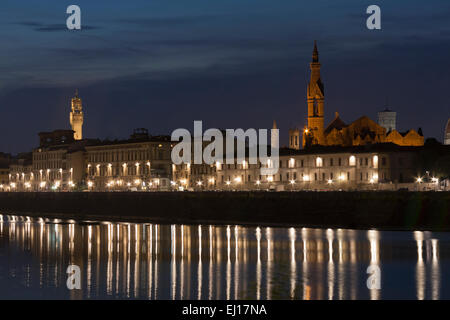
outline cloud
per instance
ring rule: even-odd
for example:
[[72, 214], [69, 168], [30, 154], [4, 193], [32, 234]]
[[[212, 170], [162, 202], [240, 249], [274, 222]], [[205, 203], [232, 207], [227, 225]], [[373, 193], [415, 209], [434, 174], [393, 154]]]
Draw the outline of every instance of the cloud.
[[150, 27], [148, 28], [162, 27], [181, 26], [199, 24], [203, 23], [207, 23], [217, 21], [217, 19], [226, 16], [224, 15], [199, 15], [195, 16], [179, 16], [169, 17], [147, 18], [141, 18], [119, 19], [115, 21], [125, 24], [131, 24], [136, 25], [142, 27]]
[[[40, 32], [53, 32], [64, 31], [68, 31], [67, 26], [64, 24], [45, 24], [37, 22], [31, 21], [26, 21], [24, 22], [20, 22], [15, 24], [23, 26], [30, 27], [35, 31]], [[81, 31], [84, 30], [91, 30], [97, 29], [101, 28], [97, 26], [86, 25], [82, 25], [81, 27]]]

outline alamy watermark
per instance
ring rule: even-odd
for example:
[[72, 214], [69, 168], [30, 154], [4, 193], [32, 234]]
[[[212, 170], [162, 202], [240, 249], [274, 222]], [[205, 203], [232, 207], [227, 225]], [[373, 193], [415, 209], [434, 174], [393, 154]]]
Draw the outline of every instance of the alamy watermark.
[[[273, 175], [277, 173], [279, 168], [279, 129], [270, 129], [270, 142], [267, 141], [269, 129], [261, 129], [257, 130], [252, 128], [246, 130], [240, 129], [225, 129], [225, 146], [223, 131], [213, 128], [203, 131], [202, 121], [194, 121], [194, 135], [192, 136], [189, 130], [180, 128], [173, 131], [171, 137], [172, 141], [178, 142], [172, 149], [171, 157], [172, 161], [175, 165], [179, 165], [183, 163], [190, 164], [207, 164], [212, 165], [217, 163], [228, 164], [243, 163], [246, 159], [246, 152], [248, 149], [248, 164], [256, 164], [261, 163], [260, 171], [262, 175]], [[204, 142], [210, 142], [208, 145], [204, 146]], [[270, 148], [270, 156], [267, 154]]]
[[81, 289], [81, 271], [79, 266], [75, 265], [69, 265], [66, 272], [68, 274], [68, 278], [66, 284], [67, 288], [70, 290], [78, 289], [77, 290]]

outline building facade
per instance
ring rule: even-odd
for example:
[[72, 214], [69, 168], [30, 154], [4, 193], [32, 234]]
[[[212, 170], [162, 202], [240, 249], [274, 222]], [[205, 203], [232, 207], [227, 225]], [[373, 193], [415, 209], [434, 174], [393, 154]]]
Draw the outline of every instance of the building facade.
[[153, 137], [140, 133], [139, 135], [135, 132], [129, 140], [109, 142], [105, 142], [86, 147], [86, 180], [89, 189], [94, 191], [135, 190], [169, 190], [172, 177], [171, 149], [172, 145], [169, 136], [159, 136]]
[[176, 166], [174, 178], [177, 185], [196, 190], [303, 190], [395, 190], [407, 184], [414, 185], [419, 174], [418, 161], [418, 148], [412, 147], [402, 147], [391, 144], [349, 147], [316, 147], [303, 150], [280, 149], [279, 168], [277, 175], [261, 176], [261, 168], [271, 166], [263, 163], [250, 164], [248, 159], [238, 163], [231, 164], [217, 163], [213, 165], [184, 165]]

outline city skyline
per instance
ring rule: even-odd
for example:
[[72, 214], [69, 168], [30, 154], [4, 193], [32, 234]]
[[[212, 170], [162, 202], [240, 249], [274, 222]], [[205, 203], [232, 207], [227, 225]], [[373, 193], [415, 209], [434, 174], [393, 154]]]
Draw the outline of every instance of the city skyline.
[[326, 91], [325, 120], [329, 122], [337, 110], [346, 123], [365, 115], [375, 120], [377, 111], [384, 109], [387, 99], [391, 108], [398, 112], [398, 131], [422, 128], [425, 138], [432, 137], [442, 141], [449, 108], [445, 88], [450, 82], [448, 74], [449, 28], [446, 19], [450, 6], [440, 0], [440, 10], [425, 6], [417, 1], [392, 4], [382, 1], [383, 28], [378, 32], [365, 29], [365, 6], [353, 0], [324, 11], [325, 2], [305, 5], [290, 2], [275, 10], [272, 3], [265, 1], [255, 7], [248, 3], [211, 4], [203, 2], [184, 11], [174, 5], [139, 3], [139, 12], [126, 4], [113, 1], [109, 8], [79, 0], [82, 11], [82, 28], [80, 32], [64, 30], [65, 4], [50, 7], [51, 1], [43, 1], [38, 11], [18, 13], [20, 8], [13, 1], [6, 1], [1, 17], [0, 37], [5, 40], [4, 50], [0, 51], [0, 106], [4, 121], [0, 132], [5, 137], [14, 132], [15, 139], [1, 139], [0, 150], [13, 153], [28, 151], [38, 145], [37, 132], [71, 128], [67, 116], [74, 91], [79, 88], [85, 111], [85, 136], [89, 138], [124, 138], [136, 127], [148, 127], [151, 134], [169, 134], [178, 127], [189, 127], [193, 120], [203, 120], [208, 127], [229, 128], [270, 127], [274, 118], [281, 129], [280, 144], [287, 145], [288, 128], [306, 125], [306, 88], [312, 43], [317, 39], [320, 49], [323, 79]]

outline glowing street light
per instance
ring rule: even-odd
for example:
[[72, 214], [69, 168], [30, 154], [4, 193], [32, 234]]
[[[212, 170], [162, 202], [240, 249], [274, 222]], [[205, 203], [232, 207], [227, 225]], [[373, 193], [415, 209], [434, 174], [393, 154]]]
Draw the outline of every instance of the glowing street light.
[[197, 181], [197, 185], [200, 186], [202, 185], [202, 181]]
[[332, 184], [333, 182], [332, 178], [331, 180], [330, 178], [327, 182], [329, 183], [327, 184]]
[[295, 180], [290, 180], [290, 184], [293, 185], [295, 184]]
[[423, 179], [420, 177], [419, 176], [416, 180], [417, 183], [422, 183]]
[[259, 181], [258, 179], [256, 182], [256, 186], [257, 184], [259, 186], [261, 183], [260, 179]]

